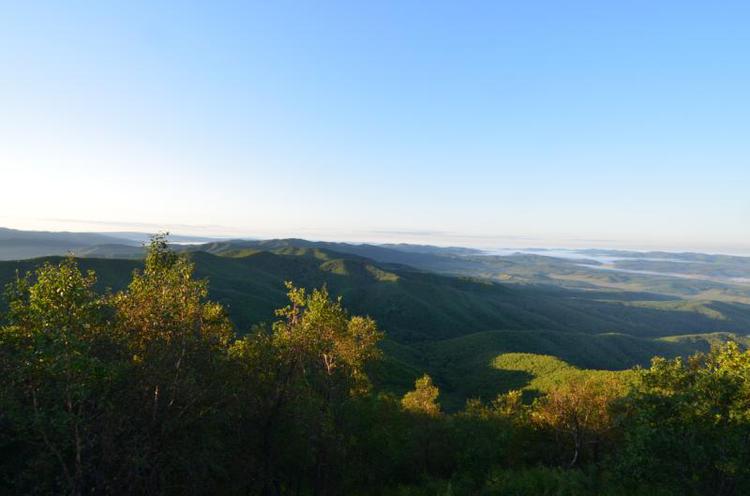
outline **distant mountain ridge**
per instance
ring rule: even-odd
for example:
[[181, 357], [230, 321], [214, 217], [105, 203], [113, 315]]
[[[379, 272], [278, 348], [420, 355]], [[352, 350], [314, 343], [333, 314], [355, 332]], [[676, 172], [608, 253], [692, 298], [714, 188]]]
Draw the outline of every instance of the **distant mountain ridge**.
[[[688, 253], [640, 252], [610, 250], [574, 250], [580, 257], [572, 258], [559, 254], [567, 250], [507, 252], [501, 255], [468, 248], [402, 244], [380, 244], [311, 241], [297, 238], [260, 240], [234, 239], [212, 239], [205, 243], [196, 242], [197, 237], [172, 237], [181, 241], [172, 244], [176, 251], [201, 251], [227, 257], [241, 257], [258, 251], [307, 249], [313, 248], [368, 258], [380, 264], [407, 266], [413, 269], [455, 276], [481, 278], [507, 283], [542, 284], [574, 289], [651, 293], [644, 300], [652, 300], [655, 293], [669, 298], [730, 301], [750, 304], [750, 257]], [[144, 256], [142, 242], [148, 235], [140, 233], [116, 233], [130, 238], [113, 238], [112, 234], [82, 233], [46, 233], [6, 230], [6, 241], [0, 240], [0, 260], [13, 260], [47, 256], [72, 254], [79, 257], [138, 259]], [[9, 232], [15, 233], [14, 239], [10, 240]]]
[[[70, 253], [81, 257], [93, 256], [107, 258], [136, 258], [143, 255], [143, 245], [150, 238], [151, 234], [135, 232], [123, 232], [101, 233], [96, 232], [36, 231], [19, 230], [0, 227], [0, 260], [18, 260], [48, 256], [58, 256]], [[215, 240], [211, 238], [175, 235], [169, 237], [173, 243], [202, 243]]]
[[22, 259], [53, 255], [59, 255], [84, 249], [98, 245], [114, 245], [137, 246], [137, 243], [125, 239], [98, 233], [47, 232], [41, 231], [23, 231], [4, 228], [0, 228], [0, 260], [9, 260]]
[[0, 242], [14, 241], [39, 242], [56, 242], [61, 243], [65, 242], [72, 245], [80, 246], [111, 243], [128, 244], [137, 244], [133, 241], [130, 241], [126, 238], [101, 233], [85, 232], [63, 232], [41, 231], [29, 231], [4, 228], [0, 227]]

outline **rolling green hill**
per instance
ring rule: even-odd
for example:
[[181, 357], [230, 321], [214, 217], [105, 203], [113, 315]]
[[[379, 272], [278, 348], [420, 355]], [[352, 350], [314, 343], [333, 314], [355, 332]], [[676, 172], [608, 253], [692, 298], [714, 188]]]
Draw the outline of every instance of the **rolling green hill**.
[[[317, 249], [370, 259], [381, 265], [406, 266], [424, 271], [462, 277], [479, 277], [507, 283], [549, 285], [570, 289], [651, 293], [644, 300], [659, 298], [723, 301], [750, 304], [750, 257], [688, 253], [638, 252], [611, 250], [533, 250], [521, 253], [508, 251], [499, 256], [472, 249], [399, 244], [379, 245], [332, 242], [316, 242], [300, 239], [272, 239], [268, 240], [219, 240], [198, 244], [175, 244], [176, 251], [203, 252], [230, 257], [242, 257], [261, 251], [292, 254], [296, 250]], [[143, 247], [135, 239], [145, 239], [145, 234], [129, 233], [100, 234], [48, 233], [0, 230], [0, 259], [24, 258], [72, 253], [79, 257], [140, 259], [144, 253]], [[176, 237], [184, 242], [200, 242], [200, 238]]]
[[[551, 286], [502, 284], [485, 279], [449, 276], [418, 270], [399, 263], [383, 263], [352, 253], [338, 253], [317, 243], [281, 241], [270, 242], [222, 243], [202, 245], [215, 253], [197, 251], [195, 246], [183, 248], [195, 263], [197, 277], [209, 279], [210, 297], [225, 305], [241, 333], [249, 330], [252, 325], [273, 319], [275, 309], [285, 304], [285, 280], [307, 288], [327, 286], [333, 295], [341, 296], [351, 313], [371, 315], [389, 337], [383, 345], [386, 357], [375, 375], [379, 385], [400, 393], [412, 387], [414, 378], [428, 371], [444, 391], [446, 407], [458, 408], [465, 398], [478, 396], [487, 399], [511, 388], [533, 388], [534, 378], [497, 365], [497, 357], [513, 352], [554, 356], [580, 369], [617, 370], [648, 363], [653, 355], [677, 356], [708, 348], [711, 344], [727, 338], [725, 333], [707, 337], [701, 333], [724, 331], [743, 333], [750, 329], [750, 305], [728, 302], [673, 300], [667, 296], [636, 292], [570, 289]], [[129, 281], [131, 272], [142, 264], [140, 260], [84, 258], [78, 261], [83, 270], [96, 270], [100, 288], [120, 289]], [[46, 261], [59, 262], [59, 257], [0, 263], [0, 283], [5, 283]], [[426, 256], [449, 257], [428, 252]]]
[[[560, 381], [562, 375], [570, 376], [570, 369], [592, 371], [612, 371], [625, 370], [637, 365], [647, 366], [653, 356], [673, 357], [689, 355], [698, 351], [708, 351], [711, 347], [731, 339], [745, 346], [750, 345], [750, 338], [742, 335], [723, 333], [680, 335], [663, 338], [640, 338], [624, 334], [610, 333], [596, 335], [527, 330], [523, 331], [489, 331], [413, 346], [417, 352], [414, 356], [445, 390], [444, 401], [449, 410], [460, 408], [465, 398], [480, 397], [486, 400], [513, 389], [542, 390], [549, 385]], [[566, 369], [527, 364], [535, 370], [522, 370], [522, 364], [512, 364], [519, 353], [530, 353], [536, 356], [551, 356], [566, 364]]]
[[[211, 297], [226, 305], [239, 330], [246, 331], [252, 325], [273, 318], [273, 310], [285, 302], [284, 280], [306, 287], [317, 287], [326, 284], [333, 294], [341, 296], [352, 313], [367, 314], [375, 318], [392, 339], [405, 343], [445, 339], [489, 330], [546, 330], [595, 334], [607, 332], [618, 332], [645, 337], [720, 331], [742, 332], [750, 328], [750, 306], [738, 303], [705, 302], [691, 305], [664, 302], [651, 304], [633, 303], [633, 293], [613, 292], [602, 293], [531, 285], [505, 285], [479, 279], [452, 277], [419, 271], [402, 266], [382, 265], [365, 258], [317, 248], [292, 248], [287, 246], [270, 251], [251, 251], [231, 256], [220, 256], [202, 252], [189, 253], [196, 265], [196, 276], [209, 279]], [[99, 275], [101, 285], [118, 289], [126, 283], [131, 272], [141, 262], [121, 259], [81, 259], [83, 269], [93, 268]], [[41, 263], [43, 259], [0, 263], [0, 283], [13, 279], [16, 270], [23, 272]]]

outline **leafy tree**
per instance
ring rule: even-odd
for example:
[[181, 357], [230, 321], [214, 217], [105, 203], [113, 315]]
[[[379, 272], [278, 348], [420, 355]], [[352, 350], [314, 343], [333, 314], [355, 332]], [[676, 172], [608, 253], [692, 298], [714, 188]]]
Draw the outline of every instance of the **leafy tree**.
[[[163, 491], [168, 484], [181, 492], [198, 492], [208, 490], [195, 482], [202, 481], [208, 484], [212, 477], [213, 445], [220, 442], [222, 406], [226, 403], [225, 393], [217, 388], [224, 374], [229, 343], [233, 335], [233, 328], [222, 307], [207, 300], [207, 282], [192, 279], [193, 265], [186, 257], [179, 256], [169, 249], [165, 235], [156, 235], [149, 246], [143, 271], [136, 271], [128, 288], [112, 298], [115, 313], [116, 333], [126, 342], [133, 367], [131, 403], [138, 406], [129, 412], [134, 429], [125, 446], [132, 453], [126, 480], [139, 481], [140, 487], [133, 487], [134, 491]], [[190, 486], [175, 486], [174, 480], [193, 480]]]
[[401, 402], [404, 409], [410, 412], [435, 417], [441, 414], [440, 406], [437, 400], [439, 396], [439, 388], [433, 385], [432, 379], [429, 375], [425, 374], [415, 382], [415, 389], [405, 394]]
[[[332, 300], [325, 288], [308, 292], [287, 282], [289, 305], [277, 311], [279, 319], [272, 325], [270, 335], [261, 330], [234, 345], [231, 354], [246, 364], [246, 368], [258, 377], [263, 391], [267, 392], [256, 406], [262, 427], [259, 442], [263, 468], [260, 475], [263, 494], [281, 493], [278, 460], [283, 459], [297, 467], [290, 479], [307, 473], [317, 494], [326, 493], [336, 482], [329, 480], [334, 473], [332, 460], [343, 455], [342, 422], [351, 399], [365, 394], [370, 388], [365, 366], [381, 355], [377, 345], [382, 336], [373, 320], [366, 317], [349, 316], [339, 300]], [[294, 433], [292, 443], [283, 443], [279, 437]], [[263, 370], [252, 367], [262, 356]]]
[[629, 414], [625, 428], [625, 441], [621, 451], [620, 470], [624, 478], [639, 482], [648, 482], [671, 488], [676, 493], [729, 495], [734, 494], [747, 494], [750, 489], [750, 361], [750, 352], [743, 351], [733, 342], [705, 354], [696, 355], [687, 360], [655, 358], [650, 368], [640, 371], [640, 381], [629, 398], [626, 407]]
[[521, 420], [525, 417], [526, 409], [523, 400], [523, 392], [520, 390], [512, 390], [500, 395], [492, 402], [492, 408], [495, 414], [517, 421]]
[[13, 483], [20, 489], [28, 486], [37, 490], [80, 494], [88, 487], [97, 487], [102, 476], [102, 463], [112, 455], [106, 446], [111, 426], [112, 412], [109, 403], [113, 396], [113, 387], [122, 377], [124, 363], [121, 344], [105, 331], [109, 325], [104, 301], [92, 290], [96, 279], [93, 273], [82, 274], [73, 259], [67, 259], [57, 265], [45, 264], [34, 273], [20, 279], [8, 289], [9, 311], [4, 324], [0, 329], [0, 372], [3, 377], [0, 387], [0, 411], [13, 432], [19, 449], [24, 453], [24, 463], [16, 468], [20, 476]]
[[455, 465], [452, 470], [460, 481], [465, 487], [466, 492], [476, 492], [483, 485], [493, 468], [505, 462], [515, 429], [511, 414], [495, 407], [495, 402], [489, 405], [477, 399], [467, 400], [464, 410], [449, 417], [450, 422], [451, 450]]
[[536, 402], [533, 408], [532, 419], [542, 427], [552, 429], [561, 446], [568, 446], [571, 453], [568, 465], [572, 467], [578, 465], [584, 450], [590, 450], [593, 461], [597, 461], [599, 450], [607, 435], [617, 426], [611, 414], [611, 405], [615, 399], [625, 394], [624, 385], [615, 379], [609, 378], [601, 380], [587, 378], [572, 381], [550, 391]]
[[438, 387], [434, 385], [430, 376], [426, 374], [415, 381], [415, 389], [405, 394], [401, 400], [402, 411], [411, 417], [412, 423], [411, 435], [409, 440], [408, 449], [414, 452], [415, 468], [426, 477], [438, 474], [443, 476], [447, 474], [454, 462], [451, 452], [449, 432], [445, 432], [449, 427], [442, 413], [438, 400], [440, 392]]

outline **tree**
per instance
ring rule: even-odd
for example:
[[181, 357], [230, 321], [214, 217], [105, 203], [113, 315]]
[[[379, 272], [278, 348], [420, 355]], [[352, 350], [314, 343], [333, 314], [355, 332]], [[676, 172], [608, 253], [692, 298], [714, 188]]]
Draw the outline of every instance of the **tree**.
[[[232, 355], [245, 364], [246, 370], [259, 378], [258, 382], [265, 393], [257, 406], [261, 431], [259, 438], [262, 468], [260, 476], [263, 494], [278, 494], [281, 490], [279, 473], [284, 469], [277, 462], [281, 459], [298, 466], [290, 471], [289, 478], [297, 478], [308, 473], [315, 494], [325, 494], [334, 483], [330, 479], [335, 472], [332, 459], [343, 454], [342, 423], [349, 400], [367, 392], [370, 388], [365, 366], [381, 355], [377, 345], [382, 336], [374, 321], [367, 317], [349, 316], [339, 299], [331, 300], [326, 287], [308, 292], [287, 282], [289, 305], [277, 311], [278, 320], [273, 323], [269, 334], [262, 329], [233, 345]], [[293, 431], [292, 442], [284, 443], [278, 437]], [[253, 366], [260, 359], [263, 366]]]
[[430, 376], [426, 374], [415, 381], [415, 389], [405, 394], [401, 399], [401, 409], [411, 417], [412, 426], [408, 449], [415, 453], [415, 469], [422, 473], [426, 476], [430, 474], [442, 474], [448, 472], [452, 463], [451, 449], [445, 445], [449, 442], [446, 430], [449, 426], [442, 414], [438, 399], [440, 393], [438, 387], [434, 385]]
[[549, 392], [535, 403], [532, 417], [541, 427], [553, 429], [562, 445], [569, 445], [571, 453], [568, 465], [572, 467], [578, 465], [584, 449], [590, 448], [596, 463], [599, 447], [605, 437], [615, 426], [611, 412], [611, 406], [614, 400], [624, 394], [625, 390], [623, 384], [612, 378], [601, 380], [587, 378], [569, 382]]
[[103, 474], [103, 462], [110, 454], [103, 451], [106, 447], [101, 441], [108, 438], [112, 410], [109, 403], [113, 395], [114, 387], [123, 376], [125, 360], [122, 345], [106, 331], [109, 325], [104, 300], [92, 290], [96, 279], [93, 273], [82, 274], [73, 258], [69, 258], [57, 265], [45, 264], [34, 273], [20, 279], [8, 289], [9, 311], [0, 332], [0, 372], [3, 378], [0, 394], [0, 407], [20, 445], [28, 448], [25, 457], [26, 467], [18, 467], [17, 486], [24, 487], [24, 476], [39, 478], [49, 491], [82, 494], [86, 488], [97, 487]]
[[179, 256], [167, 247], [166, 235], [157, 235], [150, 241], [143, 271], [136, 271], [127, 289], [115, 295], [111, 300], [115, 310], [116, 332], [127, 345], [133, 368], [131, 404], [136, 406], [130, 413], [134, 430], [124, 444], [131, 452], [130, 474], [127, 479], [144, 485], [132, 490], [158, 492], [172, 479], [189, 480], [183, 475], [189, 473], [193, 484], [179, 489], [184, 492], [207, 491], [197, 481], [211, 482], [209, 459], [213, 458], [212, 445], [220, 434], [225, 392], [216, 389], [224, 374], [233, 328], [221, 305], [207, 301], [207, 282], [193, 279], [193, 265], [185, 256]]
[[425, 374], [415, 382], [415, 390], [405, 394], [401, 401], [402, 407], [409, 412], [435, 417], [441, 414], [440, 406], [437, 400], [439, 396], [439, 389], [434, 385], [430, 376]]
[[698, 354], [686, 360], [679, 358], [671, 360], [655, 357], [650, 368], [640, 371], [640, 379], [625, 405], [627, 415], [619, 466], [622, 477], [636, 481], [664, 485], [682, 493], [730, 495], [735, 494], [748, 494], [750, 488], [750, 352], [742, 351], [736, 343], [731, 342], [706, 354]]

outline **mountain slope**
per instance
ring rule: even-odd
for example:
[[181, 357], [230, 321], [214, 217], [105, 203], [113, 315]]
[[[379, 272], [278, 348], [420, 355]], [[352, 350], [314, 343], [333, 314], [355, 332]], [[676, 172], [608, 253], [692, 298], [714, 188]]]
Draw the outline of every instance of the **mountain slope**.
[[[493, 366], [498, 356], [509, 353], [530, 353], [553, 356], [581, 369], [621, 369], [648, 362], [653, 355], [677, 356], [703, 350], [727, 338], [727, 334], [678, 336], [661, 339], [660, 336], [718, 331], [744, 332], [750, 329], [750, 308], [743, 304], [707, 302], [686, 304], [669, 301], [644, 301], [642, 293], [582, 291], [543, 286], [505, 285], [484, 280], [452, 277], [419, 271], [401, 265], [381, 264], [360, 256], [335, 252], [324, 248], [277, 245], [269, 251], [233, 245], [232, 251], [223, 250], [224, 257], [196, 250], [188, 254], [195, 263], [197, 277], [208, 279], [211, 298], [224, 304], [240, 332], [247, 332], [252, 325], [274, 319], [274, 310], [286, 304], [284, 280], [309, 288], [326, 285], [333, 295], [340, 296], [351, 313], [371, 315], [388, 335], [383, 347], [386, 356], [374, 375], [379, 386], [401, 393], [412, 387], [414, 379], [427, 370], [443, 390], [447, 408], [458, 408], [467, 397], [491, 398], [509, 388], [528, 387], [523, 374]], [[96, 270], [99, 288], [121, 289], [129, 282], [132, 271], [143, 264], [138, 260], [83, 258], [78, 261], [83, 270]], [[60, 262], [60, 257], [0, 263], [0, 283], [5, 283], [47, 261]]]
[[[555, 383], [563, 374], [566, 378], [585, 370], [588, 375], [597, 374], [601, 371], [625, 370], [637, 365], [647, 366], [654, 356], [673, 357], [708, 351], [712, 347], [731, 339], [745, 346], [750, 345], [750, 337], [723, 333], [688, 335], [654, 339], [612, 333], [595, 335], [528, 330], [524, 331], [490, 331], [416, 345], [411, 359], [428, 371], [445, 392], [444, 402], [449, 409], [459, 409], [466, 398], [479, 397], [487, 400], [512, 389], [535, 389]], [[520, 353], [531, 353], [536, 357], [524, 366], [518, 361]], [[550, 366], [550, 356], [566, 365], [565, 371]]]
[[[618, 332], [647, 337], [703, 332], [724, 331], [742, 332], [750, 328], [750, 307], [744, 304], [707, 302], [693, 306], [632, 304], [632, 293], [607, 292], [605, 301], [599, 293], [540, 286], [505, 285], [482, 280], [452, 277], [418, 271], [400, 266], [380, 265], [366, 258], [315, 248], [297, 248], [281, 247], [276, 252], [257, 251], [234, 257], [212, 255], [205, 252], [189, 253], [196, 265], [196, 276], [209, 279], [211, 297], [226, 305], [240, 331], [246, 331], [253, 324], [273, 319], [273, 310], [285, 303], [284, 280], [309, 288], [327, 285], [333, 294], [341, 296], [352, 313], [372, 315], [392, 338], [403, 343], [450, 338], [488, 330], [546, 330], [595, 334], [607, 332]], [[141, 263], [127, 260], [81, 259], [83, 269], [95, 268], [103, 286], [120, 287], [129, 279], [130, 272]], [[13, 279], [16, 269], [23, 272], [41, 263], [40, 259], [0, 263], [0, 283]]]

